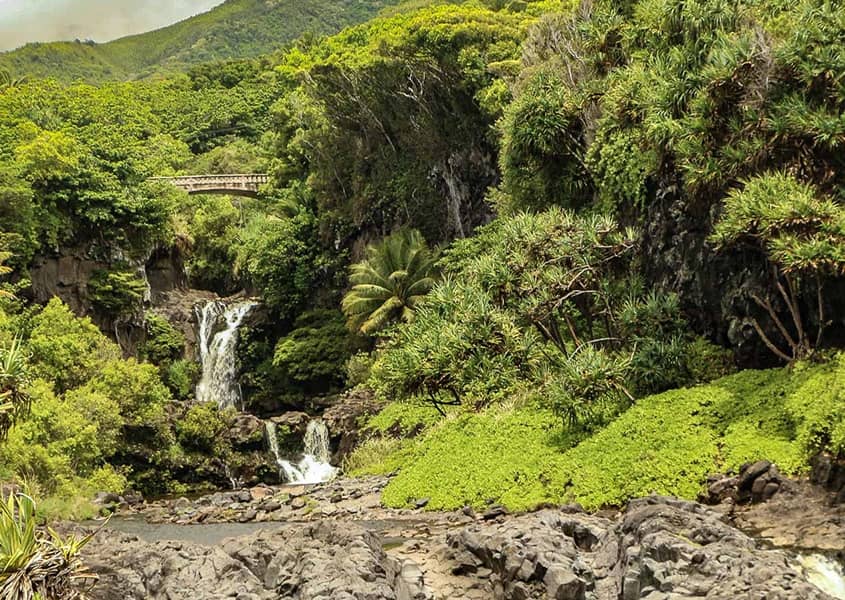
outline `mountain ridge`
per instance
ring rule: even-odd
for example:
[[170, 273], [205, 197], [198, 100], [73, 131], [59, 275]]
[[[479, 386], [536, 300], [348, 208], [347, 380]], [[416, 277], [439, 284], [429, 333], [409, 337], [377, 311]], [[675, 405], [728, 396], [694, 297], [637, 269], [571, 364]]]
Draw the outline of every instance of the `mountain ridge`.
[[208, 11], [159, 29], [129, 36], [101, 44], [89, 41], [31, 43], [14, 50], [0, 54], [0, 68], [8, 70], [13, 76], [50, 77], [66, 82], [81, 80], [91, 82], [140, 79], [158, 74], [183, 71], [196, 64], [224, 60], [250, 58], [271, 52], [306, 33], [328, 34], [371, 18], [384, 8], [398, 4], [400, 0], [228, 0]]

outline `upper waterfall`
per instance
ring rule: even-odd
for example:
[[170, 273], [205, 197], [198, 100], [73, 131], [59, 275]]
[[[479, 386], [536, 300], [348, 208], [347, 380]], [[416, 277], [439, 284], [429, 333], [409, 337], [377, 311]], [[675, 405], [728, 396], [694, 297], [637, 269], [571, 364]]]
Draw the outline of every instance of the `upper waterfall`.
[[236, 379], [237, 371], [236, 351], [238, 339], [238, 329], [257, 303], [252, 301], [241, 301], [231, 304], [215, 299], [196, 309], [199, 326], [198, 336], [199, 348], [199, 356], [202, 366], [202, 377], [196, 389], [196, 399], [200, 402], [215, 402], [221, 409], [230, 408], [240, 409], [242, 401], [240, 387]]

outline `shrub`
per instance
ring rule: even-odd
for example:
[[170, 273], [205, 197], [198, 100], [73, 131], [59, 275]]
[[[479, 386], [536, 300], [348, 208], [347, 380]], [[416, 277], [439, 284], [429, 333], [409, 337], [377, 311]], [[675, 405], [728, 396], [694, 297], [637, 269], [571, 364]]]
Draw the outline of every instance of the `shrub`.
[[31, 498], [21, 495], [10, 495], [8, 499], [0, 499], [0, 597], [24, 600], [63, 598], [79, 598], [78, 586], [80, 581], [98, 579], [89, 573], [79, 558], [79, 553], [90, 538], [61, 537], [49, 528], [44, 532], [37, 528], [36, 504]]
[[[530, 509], [544, 502], [578, 502], [589, 510], [620, 505], [632, 498], [656, 493], [694, 499], [703, 491], [707, 475], [738, 469], [745, 462], [767, 459], [776, 463], [787, 474], [797, 474], [809, 469], [809, 459], [821, 450], [841, 455], [845, 446], [845, 356], [840, 355], [826, 365], [797, 364], [796, 368], [764, 371], [744, 371], [695, 388], [673, 390], [642, 399], [600, 431], [584, 439], [559, 429], [554, 413], [527, 406], [513, 410], [495, 408], [476, 414], [462, 414], [440, 422], [402, 451], [402, 469], [385, 490], [382, 500], [389, 506], [404, 506], [421, 497], [431, 497], [430, 509], [455, 509], [467, 503], [482, 507], [489, 500], [501, 502], [515, 510]], [[380, 462], [393, 464], [390, 455]]]
[[219, 456], [223, 453], [218, 451], [222, 450], [224, 435], [230, 425], [227, 419], [227, 415], [221, 412], [216, 405], [207, 403], [192, 405], [176, 425], [177, 439], [184, 448], [207, 453], [213, 456]]
[[62, 391], [84, 384], [107, 362], [119, 358], [120, 352], [116, 344], [110, 342], [88, 318], [78, 318], [58, 298], [54, 298], [32, 320], [32, 330], [28, 344], [32, 357], [33, 375], [55, 382], [58, 391]]
[[163, 377], [164, 381], [176, 399], [181, 400], [187, 400], [192, 396], [201, 375], [201, 366], [196, 361], [181, 359], [173, 362], [168, 365]]
[[291, 332], [279, 340], [276, 346], [273, 361], [274, 367], [278, 369], [281, 375], [297, 386], [301, 386], [311, 393], [324, 393], [343, 384], [345, 372], [344, 367], [352, 351], [353, 339], [345, 326], [342, 314], [335, 310], [314, 310], [302, 314], [297, 319]]
[[146, 338], [139, 348], [138, 353], [139, 357], [158, 365], [166, 365], [177, 359], [183, 354], [185, 341], [184, 336], [163, 317], [152, 313], [148, 313], [145, 320], [146, 332]]
[[365, 352], [358, 352], [349, 357], [346, 363], [346, 385], [350, 388], [354, 388], [367, 382], [370, 376], [375, 357], [373, 353]]
[[93, 272], [88, 283], [88, 293], [94, 306], [104, 313], [115, 317], [119, 317], [135, 313], [140, 309], [146, 290], [146, 283], [137, 276], [135, 272], [116, 269], [117, 270], [97, 270]]

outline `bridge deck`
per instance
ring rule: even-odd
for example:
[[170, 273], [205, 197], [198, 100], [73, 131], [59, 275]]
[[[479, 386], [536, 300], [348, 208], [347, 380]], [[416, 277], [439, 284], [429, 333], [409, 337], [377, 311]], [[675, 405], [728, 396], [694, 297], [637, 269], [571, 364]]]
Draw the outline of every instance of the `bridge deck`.
[[191, 194], [212, 193], [222, 193], [236, 195], [256, 196], [261, 186], [267, 184], [271, 178], [265, 174], [223, 174], [219, 175], [201, 175], [151, 178], [152, 180], [169, 182]]

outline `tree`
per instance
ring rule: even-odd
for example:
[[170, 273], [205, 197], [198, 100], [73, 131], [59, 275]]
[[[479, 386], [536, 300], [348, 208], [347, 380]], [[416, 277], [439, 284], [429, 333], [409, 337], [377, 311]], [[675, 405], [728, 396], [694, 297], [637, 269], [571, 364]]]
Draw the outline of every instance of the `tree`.
[[431, 289], [435, 283], [434, 270], [435, 257], [418, 231], [414, 230], [404, 230], [385, 238], [379, 245], [371, 245], [367, 248], [365, 259], [351, 267], [350, 280], [352, 288], [343, 299], [342, 308], [348, 319], [349, 329], [368, 335], [376, 334], [390, 324], [401, 320], [407, 322], [412, 321], [414, 310], [420, 301]]
[[[789, 312], [787, 319], [768, 295], [753, 291], [749, 295], [756, 304], [764, 310], [787, 346], [785, 351], [764, 329], [756, 318], [751, 319], [752, 325], [766, 346], [784, 361], [792, 362], [809, 356], [821, 342], [825, 324], [823, 288], [825, 279], [845, 275], [845, 208], [828, 198], [820, 198], [814, 188], [782, 173], [772, 173], [747, 180], [743, 188], [731, 191], [725, 201], [724, 212], [711, 237], [719, 248], [743, 244], [759, 248], [764, 252], [771, 268], [773, 286]], [[802, 298], [809, 288], [815, 287], [815, 297], [817, 328], [815, 339], [811, 339], [802, 310]]]

